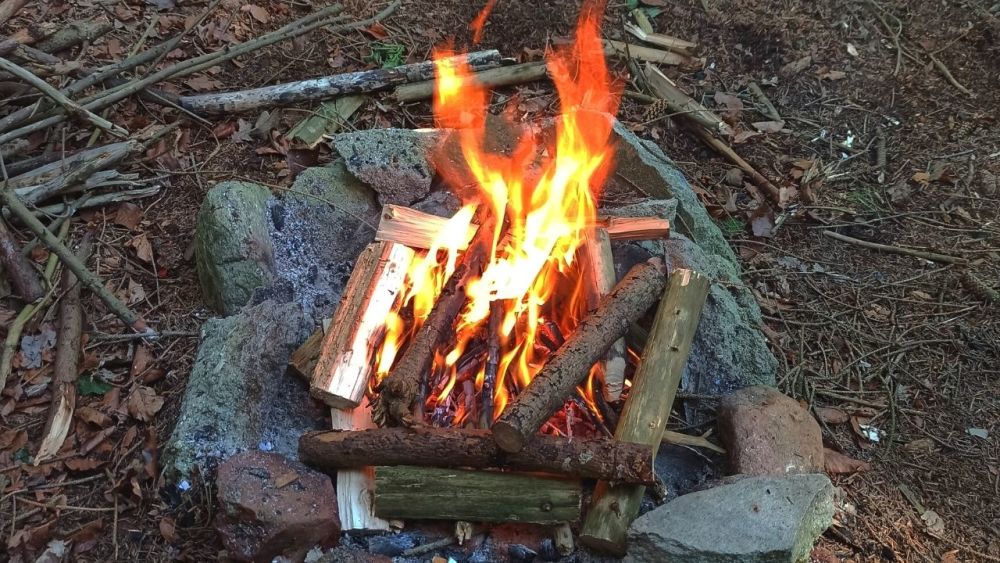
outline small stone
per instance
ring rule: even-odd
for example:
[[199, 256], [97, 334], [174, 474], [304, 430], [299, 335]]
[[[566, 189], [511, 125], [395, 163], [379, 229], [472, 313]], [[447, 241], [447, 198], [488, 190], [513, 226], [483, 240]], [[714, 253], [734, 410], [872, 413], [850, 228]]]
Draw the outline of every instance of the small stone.
[[389, 128], [356, 131], [337, 135], [332, 140], [333, 148], [344, 158], [347, 168], [351, 173], [378, 193], [378, 199], [381, 204], [409, 205], [429, 194], [434, 172], [427, 156], [437, 138], [435, 133]]
[[796, 401], [784, 395], [772, 387], [756, 386], [735, 391], [723, 398], [718, 409], [718, 424], [721, 438], [728, 452], [731, 473], [750, 475], [777, 475], [822, 472], [824, 468], [823, 446], [820, 427], [814, 418]]
[[411, 534], [393, 534], [391, 535], [378, 535], [368, 538], [368, 550], [374, 554], [394, 557], [402, 555], [404, 551], [415, 547], [416, 543]]
[[[237, 560], [267, 563], [279, 556], [301, 562], [307, 552], [317, 544], [328, 542], [334, 543], [340, 532], [336, 495], [329, 477], [277, 454], [249, 451], [234, 456], [220, 466], [217, 475], [217, 497], [221, 510], [216, 519], [215, 526], [230, 556]], [[283, 487], [276, 487], [277, 478], [294, 472], [296, 479]]]
[[529, 562], [534, 561], [538, 554], [538, 553], [524, 545], [520, 544], [512, 544], [508, 546], [508, 555], [513, 562]]
[[730, 168], [726, 173], [724, 178], [724, 182], [728, 185], [735, 187], [742, 187], [744, 178], [744, 173], [741, 169], [737, 168]]
[[806, 560], [816, 538], [831, 525], [834, 513], [834, 488], [825, 474], [744, 477], [733, 483], [682, 496], [636, 519], [630, 528], [628, 553], [624, 561], [633, 562], [667, 561], [685, 563], [748, 563], [781, 562], [796, 563]]

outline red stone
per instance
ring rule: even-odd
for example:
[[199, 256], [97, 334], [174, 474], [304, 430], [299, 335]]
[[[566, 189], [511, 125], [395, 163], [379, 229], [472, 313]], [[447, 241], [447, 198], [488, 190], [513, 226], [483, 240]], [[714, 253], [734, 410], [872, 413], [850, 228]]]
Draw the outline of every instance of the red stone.
[[214, 525], [233, 560], [267, 563], [280, 555], [295, 561], [301, 561], [308, 550], [317, 545], [334, 546], [339, 538], [340, 528], [336, 496], [329, 476], [310, 469], [298, 462], [289, 460], [278, 454], [252, 451], [238, 454], [222, 464], [217, 471], [217, 496], [221, 509]]
[[718, 408], [718, 423], [720, 435], [727, 449], [731, 473], [750, 475], [780, 475], [800, 473], [822, 473], [824, 469], [823, 445], [820, 427], [813, 417], [797, 402], [771, 387], [756, 386], [738, 390], [723, 398]]

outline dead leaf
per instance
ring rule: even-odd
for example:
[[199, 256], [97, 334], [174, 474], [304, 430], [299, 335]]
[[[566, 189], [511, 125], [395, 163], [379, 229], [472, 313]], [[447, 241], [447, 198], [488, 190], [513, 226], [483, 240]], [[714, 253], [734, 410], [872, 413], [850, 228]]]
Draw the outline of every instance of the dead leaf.
[[824, 462], [826, 474], [849, 474], [863, 471], [867, 471], [871, 469], [870, 463], [864, 461], [855, 459], [849, 456], [828, 448], [824, 448]]
[[266, 9], [260, 6], [253, 4], [242, 5], [241, 10], [249, 13], [256, 20], [261, 23], [266, 24], [270, 22], [270, 15]]
[[237, 130], [237, 125], [235, 121], [225, 121], [216, 125], [213, 129], [213, 135], [219, 139], [224, 139], [230, 137]]
[[110, 425], [112, 421], [109, 416], [98, 410], [90, 407], [82, 406], [76, 408], [75, 413], [77, 418], [87, 423], [95, 425], [102, 428]]
[[835, 70], [831, 70], [831, 71], [821, 74], [820, 78], [825, 80], [836, 81], [841, 80], [846, 78], [846, 73], [842, 71]]
[[739, 120], [740, 113], [743, 109], [743, 104], [739, 97], [723, 92], [716, 92], [714, 96], [715, 102], [721, 107], [725, 108], [723, 115], [733, 121]]
[[127, 304], [131, 305], [142, 301], [147, 298], [143, 286], [139, 283], [130, 278], [129, 278], [126, 290], [127, 300], [126, 298]]
[[77, 529], [69, 538], [73, 545], [72, 552], [76, 555], [84, 553], [92, 549], [96, 546], [98, 539], [102, 537], [102, 533], [104, 526], [103, 518], [98, 518], [88, 523]]
[[143, 212], [141, 208], [133, 203], [126, 202], [119, 205], [116, 211], [114, 222], [119, 225], [131, 230], [135, 230], [140, 223], [143, 217]]
[[106, 48], [108, 55], [113, 59], [120, 59], [122, 54], [124, 53], [124, 49], [120, 40], [116, 38], [112, 38], [108, 40]]
[[847, 413], [840, 409], [829, 407], [814, 407], [814, 411], [818, 419], [826, 424], [837, 425], [846, 423], [851, 419]]
[[739, 132], [734, 136], [733, 140], [733, 144], [741, 144], [753, 137], [760, 136], [762, 133], [755, 131], [744, 130]]
[[144, 262], [151, 263], [153, 259], [153, 252], [151, 244], [148, 239], [146, 234], [142, 233], [129, 241], [128, 246], [131, 246], [135, 251], [138, 258]]
[[750, 218], [751, 229], [754, 236], [767, 238], [772, 236], [774, 227], [774, 220], [773, 213], [769, 207], [765, 205], [761, 205], [752, 212]]
[[790, 77], [796, 75], [810, 66], [812, 62], [811, 56], [807, 55], [797, 60], [789, 63], [781, 67], [779, 74], [784, 77]]
[[143, 386], [138, 386], [129, 396], [127, 402], [127, 408], [130, 415], [139, 420], [145, 422], [149, 422], [152, 418], [163, 406], [163, 399], [157, 395], [155, 391], [151, 388]]
[[910, 441], [903, 446], [905, 450], [911, 453], [929, 453], [934, 451], [935, 447], [935, 442], [929, 438], [921, 438]]
[[28, 436], [25, 430], [12, 430], [0, 433], [0, 451], [16, 451], [22, 448], [27, 442]]
[[926, 172], [916, 172], [910, 179], [924, 187], [928, 186], [931, 180], [931, 176]]
[[136, 347], [130, 371], [130, 377], [136, 377], [146, 371], [153, 359], [153, 354], [150, 347], [143, 343]]
[[380, 23], [375, 23], [369, 27], [361, 30], [378, 40], [382, 40], [388, 37], [389, 33], [386, 27]]
[[762, 133], [777, 133], [783, 130], [785, 123], [782, 121], [764, 121], [760, 122], [753, 122], [752, 126]]
[[929, 301], [933, 299], [931, 295], [923, 291], [917, 290], [910, 291], [910, 295], [918, 299]]
[[237, 122], [237, 130], [231, 134], [231, 140], [235, 142], [252, 142], [252, 134], [253, 128], [251, 124], [246, 120], [239, 118]]
[[65, 461], [64, 464], [69, 471], [80, 472], [91, 471], [99, 467], [105, 463], [104, 461], [87, 458], [72, 458]]
[[871, 303], [868, 308], [863, 311], [865, 317], [871, 320], [881, 322], [888, 321], [892, 312], [887, 308], [876, 303]]
[[180, 539], [178, 535], [177, 535], [175, 522], [173, 518], [169, 516], [164, 516], [159, 523], [159, 530], [163, 538], [170, 543], [177, 543]]
[[921, 518], [927, 527], [927, 530], [933, 534], [939, 535], [944, 533], [945, 529], [945, 522], [937, 513], [932, 510], [926, 510], [921, 516]]
[[184, 84], [196, 91], [204, 91], [217, 90], [223, 88], [224, 84], [216, 79], [203, 75], [198, 75], [184, 81]]

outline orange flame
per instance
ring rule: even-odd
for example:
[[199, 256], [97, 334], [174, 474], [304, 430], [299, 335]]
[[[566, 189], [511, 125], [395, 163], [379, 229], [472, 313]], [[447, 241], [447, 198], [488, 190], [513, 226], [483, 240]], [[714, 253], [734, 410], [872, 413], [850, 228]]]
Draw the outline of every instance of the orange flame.
[[[560, 98], [561, 110], [555, 121], [555, 142], [541, 151], [532, 134], [522, 134], [509, 155], [491, 153], [485, 148], [488, 92], [475, 78], [470, 68], [447, 48], [435, 50], [436, 78], [434, 113], [439, 127], [454, 130], [435, 155], [438, 167], [456, 189], [471, 183], [476, 187], [471, 194], [461, 194], [467, 205], [451, 219], [430, 250], [410, 266], [401, 306], [412, 308], [413, 320], [405, 329], [398, 314], [387, 321], [385, 340], [379, 353], [376, 370], [381, 376], [388, 372], [398, 352], [426, 318], [443, 285], [454, 270], [461, 243], [478, 206], [492, 213], [492, 240], [485, 269], [467, 285], [468, 302], [456, 323], [454, 339], [435, 355], [430, 376], [433, 392], [428, 394], [428, 407], [442, 404], [462, 386], [455, 383], [473, 376], [477, 395], [485, 382], [485, 360], [473, 364], [478, 372], [459, 365], [464, 356], [475, 353], [473, 343], [486, 341], [491, 308], [500, 314], [498, 339], [501, 355], [495, 376], [492, 419], [499, 415], [514, 393], [528, 384], [554, 349], [551, 342], [543, 346], [540, 331], [570, 334], [587, 311], [592, 284], [575, 256], [596, 220], [597, 197], [612, 163], [611, 117], [617, 109], [618, 92], [613, 88], [604, 60], [599, 31], [599, 9], [582, 14], [574, 44], [548, 53], [548, 67]], [[492, 0], [472, 25], [478, 31], [492, 7]], [[461, 168], [452, 165], [456, 144], [462, 158]], [[460, 403], [462, 418], [472, 414]], [[602, 377], [596, 367], [589, 380]]]
[[487, 19], [488, 19], [496, 3], [496, 0], [488, 0], [484, 7], [477, 16], [470, 24], [470, 28], [473, 32], [473, 43], [477, 44], [481, 41]]

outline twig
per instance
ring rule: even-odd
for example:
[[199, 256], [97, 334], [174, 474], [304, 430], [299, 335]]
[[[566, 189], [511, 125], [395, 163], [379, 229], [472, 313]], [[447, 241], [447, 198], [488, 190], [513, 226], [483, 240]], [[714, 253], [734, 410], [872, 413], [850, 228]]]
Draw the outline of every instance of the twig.
[[45, 292], [42, 282], [34, 268], [18, 246], [12, 234], [8, 229], [4, 221], [0, 218], [0, 264], [7, 273], [16, 292], [27, 302], [32, 302], [43, 296]]
[[[896, 51], [896, 59], [893, 76], [897, 76], [900, 70], [902, 64], [903, 48], [901, 44], [900, 38], [903, 28], [902, 22], [895, 16], [890, 13], [873, 0], [868, 0], [868, 2], [875, 10], [877, 17], [890, 35]], [[884, 16], [887, 15], [896, 21], [897, 28], [894, 32]]]
[[693, 436], [668, 430], [664, 430], [662, 441], [669, 444], [698, 447], [704, 448], [719, 453], [726, 454], [725, 449], [709, 441], [703, 436]]
[[908, 248], [870, 242], [855, 238], [832, 231], [827, 230], [822, 233], [831, 238], [859, 246], [884, 252], [912, 256], [935, 262], [953, 264], [965, 264], [969, 261], [963, 258], [931, 252]]
[[953, 86], [963, 93], [975, 98], [975, 94], [957, 81], [945, 64], [932, 53], [929, 51], [925, 51], [935, 66]]
[[457, 538], [453, 535], [431, 542], [405, 550], [401, 555], [404, 557], [416, 557], [428, 553], [437, 549], [449, 546], [457, 542]]

